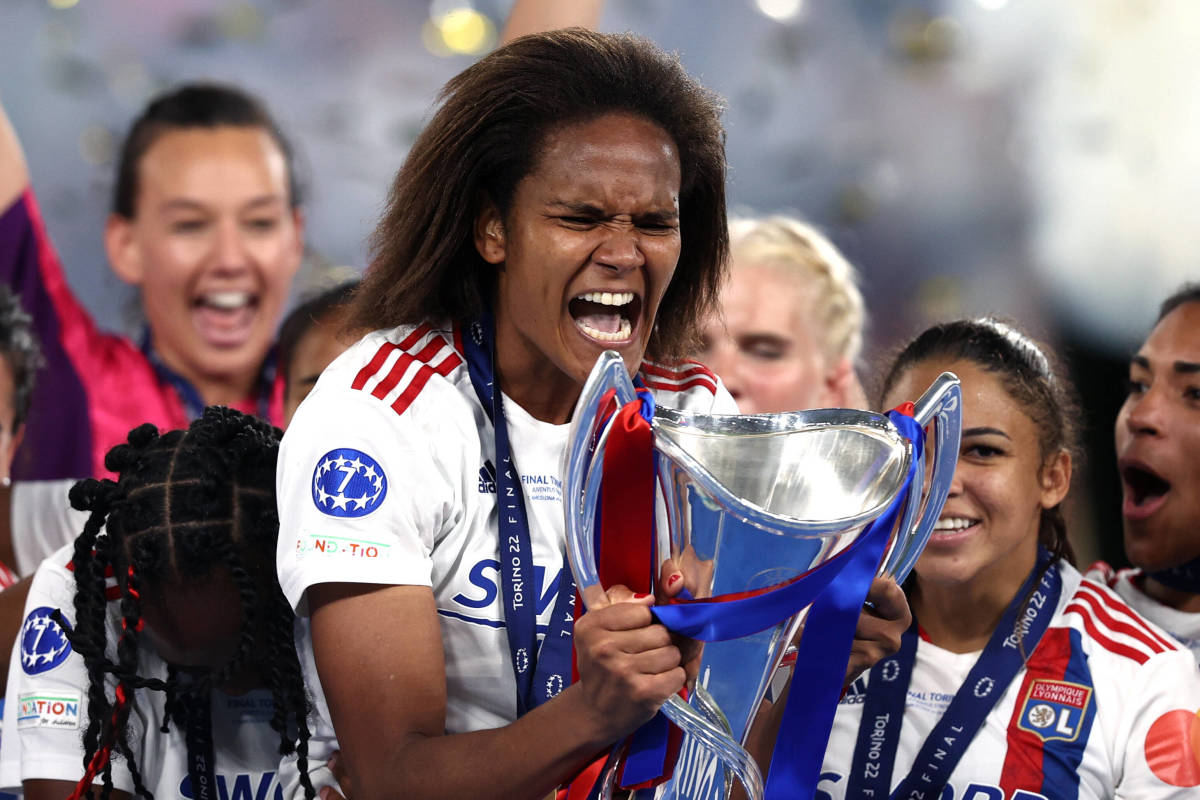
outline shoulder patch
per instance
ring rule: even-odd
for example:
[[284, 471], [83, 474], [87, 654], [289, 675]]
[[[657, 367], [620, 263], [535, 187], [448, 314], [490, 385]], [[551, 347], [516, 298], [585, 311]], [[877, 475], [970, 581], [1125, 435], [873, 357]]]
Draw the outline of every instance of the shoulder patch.
[[17, 729], [34, 728], [78, 729], [81, 693], [77, 691], [55, 690], [51, 691], [42, 691], [24, 692], [19, 695], [19, 707], [17, 719]]
[[63, 663], [73, 650], [64, 632], [50, 617], [55, 609], [43, 606], [36, 608], [29, 613], [23, 624], [19, 635], [21, 664], [25, 673], [29, 675], [37, 675], [53, 669]]
[[352, 448], [340, 448], [330, 451], [320, 458], [314, 470], [312, 486], [312, 495], [314, 503], [319, 510], [330, 516], [347, 518], [362, 517], [372, 512], [382, 503], [387, 491], [387, 478], [378, 462], [366, 453]]

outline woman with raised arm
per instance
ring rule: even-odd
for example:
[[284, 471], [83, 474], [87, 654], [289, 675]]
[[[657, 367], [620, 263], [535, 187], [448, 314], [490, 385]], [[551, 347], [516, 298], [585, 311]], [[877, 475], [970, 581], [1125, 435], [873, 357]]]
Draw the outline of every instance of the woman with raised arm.
[[1200, 683], [1191, 654], [1104, 587], [1083, 580], [1074, 567], [1061, 506], [1070, 486], [1078, 415], [1068, 383], [1037, 344], [1006, 323], [984, 319], [948, 323], [930, 328], [905, 347], [886, 374], [882, 392], [884, 408], [912, 396], [945, 370], [960, 376], [963, 392], [963, 429], [959, 461], [944, 510], [906, 588], [915, 620], [896, 655], [881, 661], [843, 696], [826, 755], [818, 798], [1054, 798], [1191, 798], [1200, 780], [1200, 759], [1195, 748]]
[[[137, 341], [100, 329], [72, 292], [42, 220], [17, 137], [0, 109], [0, 280], [18, 292], [42, 345], [46, 362], [35, 390], [25, 440], [14, 465], [12, 502], [13, 562], [21, 574], [30, 574], [40, 560], [71, 540], [82, 522], [68, 516], [67, 491], [77, 479], [110, 475], [104, 464], [105, 454], [135, 426], [149, 421], [163, 429], [184, 427], [210, 404], [229, 405], [277, 423], [282, 420], [282, 384], [276, 384], [271, 353], [276, 328], [303, 252], [303, 217], [289, 144], [261, 102], [235, 87], [189, 83], [154, 97], [133, 122], [120, 149], [104, 245], [112, 271], [139, 290], [146, 325]], [[0, 535], [0, 558], [5, 558], [10, 537]], [[0, 525], [10, 522], [0, 503]]]

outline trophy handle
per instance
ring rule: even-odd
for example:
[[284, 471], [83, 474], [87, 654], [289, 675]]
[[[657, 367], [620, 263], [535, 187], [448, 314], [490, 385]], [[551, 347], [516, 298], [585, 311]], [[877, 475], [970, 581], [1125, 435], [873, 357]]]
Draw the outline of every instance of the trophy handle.
[[[599, 494], [601, 469], [591, 469], [593, 459], [603, 451], [611, 424], [597, 432], [596, 419], [600, 404], [609, 390], [615, 390], [617, 404], [623, 405], [637, 399], [636, 390], [626, 370], [623, 359], [614, 351], [605, 351], [598, 359], [583, 387], [572, 417], [564, 474], [565, 526], [567, 553], [579, 593], [587, 608], [604, 599], [605, 591], [600, 582], [595, 561], [594, 532], [594, 511]], [[662, 707], [663, 713], [684, 732], [705, 745], [731, 769], [743, 785], [750, 800], [760, 800], [763, 796], [763, 780], [759, 768], [747, 751], [731, 738], [715, 728], [678, 696], [672, 696]]]
[[[961, 436], [961, 384], [953, 373], [945, 372], [939, 376], [914, 405], [914, 420], [926, 430], [931, 423], [936, 425], [932, 453], [924, 452], [916, 468], [898, 533], [899, 541], [882, 573], [893, 577], [901, 584], [910, 573], [927, 543], [947, 498], [956, 468]], [[931, 458], [933, 466], [928, 493], [924, 494], [925, 463]]]
[[605, 426], [604, 431], [597, 431], [597, 415], [601, 401], [609, 390], [615, 390], [617, 404], [623, 405], [637, 399], [636, 390], [626, 370], [623, 359], [614, 351], [605, 351], [598, 359], [583, 387], [573, 413], [568, 439], [564, 477], [565, 530], [567, 553], [579, 593], [586, 606], [590, 607], [604, 597], [604, 588], [600, 583], [595, 561], [594, 530], [594, 511], [600, 488], [600, 469], [591, 469], [593, 457], [603, 452], [603, 443], [611, 426]]

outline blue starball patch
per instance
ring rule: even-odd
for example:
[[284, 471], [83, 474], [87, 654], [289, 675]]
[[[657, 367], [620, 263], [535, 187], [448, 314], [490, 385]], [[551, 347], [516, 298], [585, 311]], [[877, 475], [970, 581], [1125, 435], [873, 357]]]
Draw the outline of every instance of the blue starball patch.
[[63, 663], [72, 652], [70, 643], [62, 629], [50, 616], [55, 609], [48, 607], [37, 607], [29, 613], [24, 622], [19, 635], [21, 664], [25, 674], [35, 675], [49, 671]]
[[312, 493], [313, 501], [319, 510], [331, 516], [347, 518], [362, 517], [372, 512], [382, 503], [387, 491], [387, 479], [378, 462], [364, 452], [351, 448], [339, 448], [326, 453], [318, 462], [313, 474]]

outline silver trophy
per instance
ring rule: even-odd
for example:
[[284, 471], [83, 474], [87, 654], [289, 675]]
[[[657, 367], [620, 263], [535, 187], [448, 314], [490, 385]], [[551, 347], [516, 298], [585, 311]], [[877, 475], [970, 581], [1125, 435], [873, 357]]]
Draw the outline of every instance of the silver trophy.
[[[701, 415], [656, 408], [652, 426], [657, 473], [656, 513], [657, 553], [674, 559], [693, 598], [707, 598], [776, 586], [825, 564], [849, 545], [900, 496], [915, 450], [886, 416], [865, 411], [834, 409], [759, 415]], [[704, 644], [696, 677], [690, 683], [688, 701], [672, 696], [662, 710], [685, 734], [672, 779], [638, 795], [639, 800], [725, 800], [737, 778], [750, 800], [762, 800], [764, 779], [744, 746], [751, 724], [790, 642], [803, 625], [807, 609], [773, 627], [747, 637]], [[585, 601], [601, 590], [594, 557], [594, 518], [599, 497], [602, 459], [611, 426], [599, 424], [597, 412], [613, 391], [620, 406], [637, 398], [621, 356], [609, 350], [600, 357], [586, 382], [572, 418], [564, 482], [567, 549], [578, 588]], [[933, 433], [915, 466], [911, 488], [888, 545], [881, 572], [903, 581], [919, 557], [946, 500], [956, 463], [961, 429], [961, 394], [957, 377], [945, 372], [915, 404], [914, 419]], [[613, 758], [604, 776], [603, 797], [611, 797], [619, 764]], [[926, 492], [926, 463], [933, 464]]]

